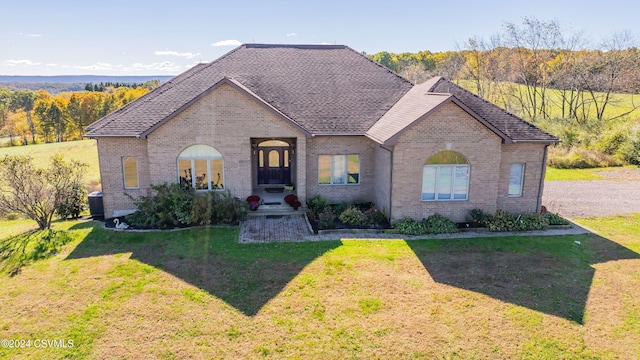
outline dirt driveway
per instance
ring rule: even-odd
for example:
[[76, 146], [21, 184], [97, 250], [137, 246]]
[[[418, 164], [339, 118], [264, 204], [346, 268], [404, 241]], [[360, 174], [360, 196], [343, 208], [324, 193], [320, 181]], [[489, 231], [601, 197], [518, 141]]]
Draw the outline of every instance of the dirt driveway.
[[640, 168], [626, 168], [622, 169], [598, 172], [605, 179], [582, 181], [547, 181], [544, 186], [543, 203], [549, 211], [557, 212], [563, 216], [570, 217], [605, 216], [640, 212]]

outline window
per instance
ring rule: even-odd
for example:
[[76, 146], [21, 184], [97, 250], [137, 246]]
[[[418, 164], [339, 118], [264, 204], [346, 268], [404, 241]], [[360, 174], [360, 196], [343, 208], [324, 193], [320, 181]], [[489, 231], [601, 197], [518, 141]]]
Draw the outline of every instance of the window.
[[320, 155], [318, 159], [318, 184], [331, 185], [359, 184], [359, 174], [360, 170], [359, 155]]
[[139, 189], [138, 167], [137, 162], [137, 157], [123, 157], [122, 160], [123, 173], [124, 183], [124, 189]]
[[423, 167], [422, 196], [422, 201], [447, 201], [468, 200], [468, 191], [470, 168], [466, 159], [462, 154], [449, 150], [440, 152], [428, 158]]
[[525, 164], [521, 163], [516, 164], [511, 165], [509, 182], [508, 195], [510, 197], [521, 197], [523, 193], [524, 173], [525, 168]]
[[220, 190], [224, 189], [224, 172], [222, 155], [214, 148], [204, 145], [193, 145], [184, 150], [178, 157], [178, 176], [180, 184], [193, 187], [197, 190]]

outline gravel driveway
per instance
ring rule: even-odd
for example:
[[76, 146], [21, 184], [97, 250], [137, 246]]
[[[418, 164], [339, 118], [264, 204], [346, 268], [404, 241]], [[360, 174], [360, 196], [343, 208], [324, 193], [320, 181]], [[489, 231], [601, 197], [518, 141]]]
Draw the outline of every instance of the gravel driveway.
[[634, 169], [624, 168], [626, 169], [598, 172], [606, 179], [582, 181], [545, 181], [542, 203], [548, 210], [570, 218], [574, 217], [603, 216], [640, 212], [640, 168]]

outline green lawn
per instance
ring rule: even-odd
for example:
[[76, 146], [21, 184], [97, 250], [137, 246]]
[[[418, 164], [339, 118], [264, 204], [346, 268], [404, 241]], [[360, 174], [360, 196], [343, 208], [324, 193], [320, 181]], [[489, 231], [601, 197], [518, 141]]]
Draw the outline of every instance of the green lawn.
[[604, 178], [603, 176], [596, 173], [597, 171], [601, 171], [608, 168], [578, 169], [558, 169], [551, 167], [547, 167], [545, 177], [545, 181], [557, 181], [561, 180], [565, 181], [570, 180], [595, 180]]
[[342, 239], [337, 241], [261, 244], [238, 244], [236, 228], [209, 228], [160, 233], [108, 232], [92, 222], [73, 221], [56, 223], [59, 254], [38, 260], [41, 234], [13, 234], [13, 242], [29, 237], [20, 271], [0, 274], [0, 331], [3, 339], [60, 339], [73, 341], [73, 348], [0, 348], [0, 358], [224, 358], [390, 358], [593, 359], [640, 358], [640, 214], [632, 216], [578, 220], [603, 235], [519, 237], [419, 241]]
[[39, 144], [35, 145], [7, 147], [0, 147], [0, 158], [10, 154], [29, 155], [34, 159], [34, 163], [36, 167], [45, 168], [49, 166], [51, 156], [58, 154], [63, 155], [66, 160], [72, 159], [88, 164], [85, 180], [89, 191], [100, 190], [100, 178], [96, 140], [82, 140], [80, 141], [74, 141], [58, 143]]

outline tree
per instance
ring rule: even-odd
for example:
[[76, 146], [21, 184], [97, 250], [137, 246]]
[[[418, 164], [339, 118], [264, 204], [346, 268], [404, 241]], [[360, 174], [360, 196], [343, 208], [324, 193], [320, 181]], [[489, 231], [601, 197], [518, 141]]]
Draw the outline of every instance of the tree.
[[15, 111], [22, 109], [26, 114], [27, 122], [29, 129], [31, 133], [32, 143], [35, 144], [36, 133], [36, 126], [34, 122], [33, 123], [32, 112], [37, 96], [35, 93], [29, 90], [20, 90], [22, 91], [12, 92], [10, 100], [10, 110]]
[[73, 189], [75, 185], [82, 182], [86, 165], [75, 161], [65, 162], [60, 155], [52, 156], [51, 165], [48, 169], [36, 169], [31, 157], [22, 155], [7, 155], [0, 162], [0, 211], [19, 213], [37, 222], [40, 230], [49, 229], [56, 209], [63, 201], [69, 189]]

